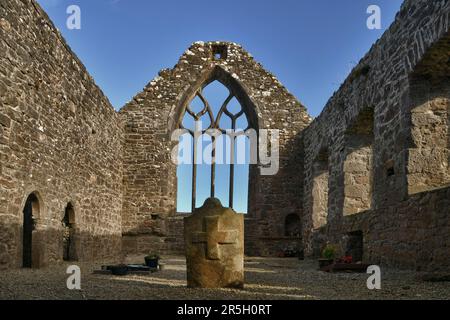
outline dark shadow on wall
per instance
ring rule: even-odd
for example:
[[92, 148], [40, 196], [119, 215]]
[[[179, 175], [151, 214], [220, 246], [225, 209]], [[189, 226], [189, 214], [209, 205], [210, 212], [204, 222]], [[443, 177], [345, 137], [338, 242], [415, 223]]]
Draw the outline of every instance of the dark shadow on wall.
[[[123, 238], [119, 235], [112, 235], [96, 236], [88, 232], [73, 230], [76, 235], [76, 240], [74, 244], [77, 255], [78, 261], [83, 262], [121, 262], [122, 258], [121, 247]], [[31, 256], [30, 267], [34, 268], [45, 268], [52, 265], [64, 262], [64, 230], [45, 226], [37, 222], [35, 230], [33, 233], [30, 256]], [[0, 246], [0, 269], [29, 267], [23, 264], [23, 241], [22, 243], [23, 231], [22, 225], [16, 222], [0, 221], [0, 233], [3, 240]]]

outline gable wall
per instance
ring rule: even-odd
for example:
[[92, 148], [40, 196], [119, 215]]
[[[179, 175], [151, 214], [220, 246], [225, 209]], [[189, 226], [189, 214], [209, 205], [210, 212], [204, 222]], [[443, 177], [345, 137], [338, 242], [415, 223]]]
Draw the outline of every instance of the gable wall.
[[[182, 215], [176, 212], [176, 168], [170, 160], [170, 153], [175, 144], [170, 141], [170, 136], [178, 121], [185, 102], [190, 100], [197, 89], [205, 83], [219, 67], [220, 74], [242, 90], [246, 95], [256, 114], [258, 127], [262, 129], [280, 129], [280, 172], [274, 176], [261, 176], [256, 168], [251, 169], [249, 211], [246, 222], [247, 234], [247, 253], [264, 254], [263, 250], [274, 251], [279, 244], [274, 244], [284, 236], [284, 218], [291, 213], [301, 214], [301, 185], [298, 175], [301, 171], [301, 159], [296, 156], [298, 145], [294, 141], [298, 135], [311, 121], [305, 109], [280, 83], [274, 76], [269, 73], [238, 45], [231, 43], [207, 43], [199, 42], [192, 45], [183, 55], [176, 66], [170, 70], [164, 70], [139, 94], [120, 111], [125, 123], [124, 176], [124, 205], [123, 216], [125, 240], [126, 247], [131, 251], [145, 251], [155, 247], [161, 251], [174, 250], [182, 251]], [[218, 46], [226, 49], [226, 59], [220, 60], [214, 59], [213, 48]], [[258, 239], [263, 237], [271, 244], [262, 244]]]

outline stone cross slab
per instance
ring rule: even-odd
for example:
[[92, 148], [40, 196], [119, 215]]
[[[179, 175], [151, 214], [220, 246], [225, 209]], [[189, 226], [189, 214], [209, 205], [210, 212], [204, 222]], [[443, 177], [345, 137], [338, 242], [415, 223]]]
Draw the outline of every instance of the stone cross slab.
[[206, 232], [194, 232], [193, 237], [192, 244], [206, 244], [206, 255], [208, 259], [215, 260], [221, 260], [220, 251], [220, 245], [235, 244], [238, 240], [238, 230], [223, 231], [219, 230], [219, 224], [220, 216], [214, 216], [210, 217], [205, 217], [204, 219], [206, 227]]
[[201, 288], [243, 288], [244, 282], [244, 222], [243, 215], [237, 214], [231, 209], [223, 207], [218, 199], [208, 199], [202, 207], [195, 210], [192, 215], [184, 219], [184, 230], [187, 270], [188, 287]]

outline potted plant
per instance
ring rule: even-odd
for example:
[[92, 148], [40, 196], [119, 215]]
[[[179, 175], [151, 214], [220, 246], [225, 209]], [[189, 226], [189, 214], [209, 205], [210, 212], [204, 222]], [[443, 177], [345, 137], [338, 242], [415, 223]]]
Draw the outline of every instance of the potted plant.
[[157, 269], [159, 263], [160, 257], [158, 254], [154, 253], [151, 253], [145, 257], [145, 264], [149, 267], [153, 269]]
[[322, 257], [323, 258], [319, 259], [319, 267], [322, 268], [326, 267], [334, 263], [334, 261], [336, 254], [336, 247], [328, 243], [322, 251]]

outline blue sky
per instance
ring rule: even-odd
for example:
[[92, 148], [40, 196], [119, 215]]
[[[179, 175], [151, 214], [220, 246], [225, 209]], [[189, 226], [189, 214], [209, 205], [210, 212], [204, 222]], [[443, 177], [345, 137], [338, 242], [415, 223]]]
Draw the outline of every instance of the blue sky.
[[[120, 108], [144, 87], [161, 69], [174, 67], [182, 53], [195, 41], [225, 40], [239, 43], [270, 71], [305, 105], [312, 116], [319, 115], [326, 102], [339, 87], [351, 70], [392, 22], [401, 4], [401, 0], [236, 0], [219, 1], [197, 0], [186, 1], [176, 0], [38, 0], [109, 99], [116, 109]], [[81, 6], [82, 30], [67, 30], [66, 25], [66, 8], [73, 4]], [[369, 30], [366, 26], [368, 5], [376, 4], [381, 8], [382, 30]], [[247, 195], [242, 191], [241, 203]]]
[[[235, 179], [233, 197], [233, 208], [240, 213], [247, 213], [248, 183], [250, 152], [250, 145], [244, 137], [236, 138], [234, 174]], [[215, 169], [216, 183], [216, 190], [215, 197], [221, 200], [223, 206], [229, 206], [230, 178], [230, 153], [231, 147], [229, 139], [225, 137], [221, 144], [217, 143], [216, 160], [217, 164]], [[196, 207], [200, 207], [211, 194], [211, 165], [211, 154], [208, 152], [201, 152], [211, 144], [211, 138], [206, 135], [204, 141], [198, 141], [198, 160], [204, 154], [205, 163], [199, 163], [197, 166], [197, 184]], [[178, 195], [177, 203], [179, 212], [190, 212], [192, 205], [192, 161], [188, 164], [179, 165], [177, 174], [178, 180]], [[211, 106], [215, 118], [217, 116], [222, 105], [229, 95], [229, 90], [217, 81], [207, 86], [202, 93]], [[239, 103], [236, 99], [232, 99], [228, 105], [228, 110], [233, 114], [237, 114], [242, 110]], [[183, 120], [183, 127], [193, 131], [195, 126], [195, 120], [187, 113]], [[191, 102], [190, 107], [194, 113], [198, 113], [204, 108], [204, 104], [197, 98]], [[226, 115], [222, 115], [220, 122], [220, 128], [225, 130], [232, 128], [230, 119]], [[186, 139], [186, 147], [188, 154], [188, 160], [192, 159], [192, 137], [188, 134], [181, 140]], [[248, 126], [248, 122], [245, 116], [241, 116], [236, 122], [237, 130], [245, 130]], [[211, 122], [206, 114], [200, 119], [203, 131], [208, 128]], [[182, 159], [183, 152], [180, 147], [179, 155]], [[244, 161], [237, 161], [239, 159], [246, 160]]]
[[[402, 0], [235, 0], [219, 1], [197, 0], [186, 1], [176, 0], [38, 0], [97, 82], [116, 108], [120, 108], [144, 87], [161, 69], [174, 66], [183, 52], [195, 41], [226, 40], [242, 44], [265, 68], [274, 73], [287, 88], [305, 105], [312, 116], [317, 116], [333, 93], [343, 81], [353, 66], [358, 62], [394, 19]], [[382, 30], [367, 30], [366, 25], [366, 9], [371, 4], [379, 5], [382, 11]], [[79, 4], [82, 14], [82, 30], [68, 30], [65, 25], [67, 17], [66, 8], [71, 4]]]

